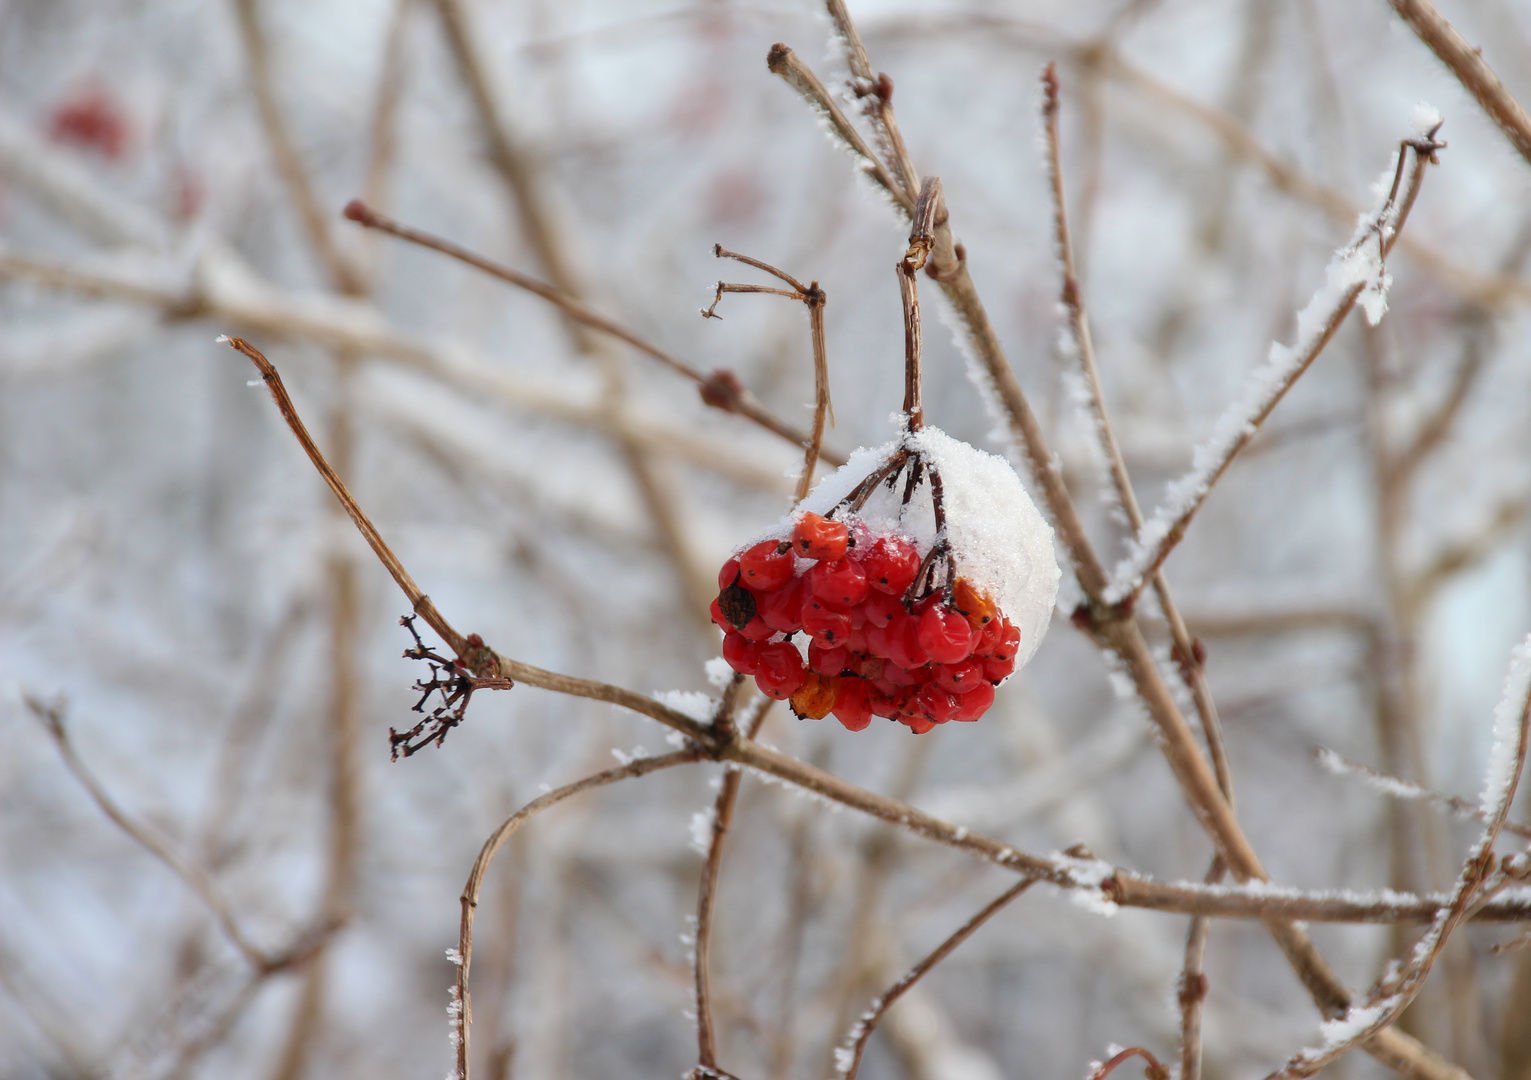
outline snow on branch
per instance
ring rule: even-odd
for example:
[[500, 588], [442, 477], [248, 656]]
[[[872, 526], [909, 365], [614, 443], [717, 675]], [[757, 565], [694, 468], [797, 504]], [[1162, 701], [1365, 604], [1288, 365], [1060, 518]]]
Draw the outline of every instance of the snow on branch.
[[1343, 1015], [1322, 1024], [1323, 1045], [1302, 1050], [1267, 1080], [1310, 1076], [1395, 1022], [1417, 995], [1452, 931], [1469, 915], [1470, 911], [1523, 876], [1522, 871], [1508, 859], [1502, 867], [1494, 856], [1494, 845], [1506, 822], [1531, 741], [1531, 638], [1530, 634], [1512, 654], [1504, 695], [1493, 716], [1493, 743], [1486, 771], [1481, 807], [1488, 822], [1464, 862], [1449, 903], [1442, 906], [1426, 933], [1416, 943], [1405, 965], [1394, 965], [1373, 987], [1365, 1001], [1352, 1004]]
[[[1362, 216], [1350, 241], [1336, 252], [1326, 268], [1325, 281], [1297, 316], [1297, 335], [1291, 346], [1274, 343], [1265, 362], [1251, 373], [1239, 398], [1218, 419], [1209, 438], [1195, 449], [1191, 470], [1168, 487], [1165, 499], [1137, 535], [1126, 556], [1118, 565], [1103, 599], [1114, 605], [1136, 595], [1168, 557], [1217, 481], [1291, 387], [1320, 354], [1358, 301], [1370, 322], [1377, 325], [1386, 309], [1386, 293], [1391, 280], [1385, 262], [1418, 192], [1427, 165], [1436, 161], [1435, 152], [1445, 146], [1434, 137], [1442, 122], [1436, 110], [1420, 104], [1411, 118], [1418, 133], [1404, 141], [1377, 185], [1380, 202], [1372, 212]], [[1412, 150], [1413, 168], [1407, 168]]]

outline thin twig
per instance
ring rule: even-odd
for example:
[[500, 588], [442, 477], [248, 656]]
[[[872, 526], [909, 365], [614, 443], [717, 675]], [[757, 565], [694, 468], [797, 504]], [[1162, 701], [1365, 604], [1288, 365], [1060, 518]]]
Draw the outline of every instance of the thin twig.
[[270, 69], [269, 48], [260, 21], [257, 0], [235, 0], [235, 8], [254, 93], [262, 122], [277, 168], [312, 248], [324, 266], [335, 288], [348, 295], [360, 295], [365, 289], [364, 280], [337, 247], [329, 228], [329, 215], [323, 211], [308, 179], [276, 102]]
[[872, 1003], [848, 1035], [845, 1046], [838, 1052], [839, 1062], [838, 1075], [845, 1080], [855, 1080], [870, 1036], [888, 1009], [927, 973], [946, 958], [990, 918], [1032, 886], [1037, 879], [1023, 878], [974, 915], [935, 949], [915, 965]]
[[259, 350], [238, 337], [220, 339], [248, 357], [260, 372], [282, 416], [317, 470], [339, 500], [371, 548], [405, 594], [414, 612], [424, 619], [460, 658], [466, 653], [466, 639], [449, 624], [426, 594], [420, 589], [383, 539], [319, 449], [297, 412], [276, 369]]
[[671, 767], [703, 760], [707, 753], [700, 747], [693, 747], [657, 757], [643, 757], [568, 784], [540, 796], [509, 817], [484, 843], [475, 861], [462, 893], [459, 944], [451, 958], [458, 968], [453, 998], [453, 1023], [457, 1055], [456, 1076], [461, 1080], [469, 1080], [469, 1032], [472, 1018], [469, 984], [473, 944], [473, 921], [484, 879], [497, 852], [521, 827], [544, 810], [576, 794]]
[[[1139, 549], [1119, 566], [1106, 599], [1115, 604], [1137, 595], [1174, 549], [1218, 480], [1290, 389], [1324, 350], [1371, 281], [1359, 280], [1348, 285], [1327, 310], [1312, 313], [1311, 328], [1301, 327], [1295, 353], [1262, 366], [1251, 385], [1255, 397], [1238, 427], [1216, 435], [1214, 443], [1198, 451], [1198, 462], [1189, 474], [1170, 488], [1183, 498], [1160, 507], [1145, 528]], [[1426, 170], [1443, 144], [1434, 141], [1434, 129], [1419, 139], [1404, 140], [1400, 145], [1393, 188], [1385, 202], [1360, 229], [1339, 257], [1350, 258], [1365, 245], [1378, 244], [1384, 260], [1402, 229], [1420, 189]], [[1413, 168], [1406, 167], [1412, 151]]]
[[905, 391], [903, 409], [906, 430], [911, 433], [918, 432], [923, 426], [922, 383], [922, 332], [916, 275], [927, 263], [934, 241], [934, 229], [937, 212], [944, 208], [941, 183], [939, 177], [928, 177], [923, 182], [912, 218], [908, 247], [897, 267], [904, 321], [905, 341]]
[[1483, 58], [1481, 48], [1475, 48], [1443, 17], [1429, 0], [1389, 0], [1394, 10], [1451, 71], [1502, 131], [1522, 157], [1531, 164], [1531, 116], [1509, 92]]
[[[1453, 931], [1483, 899], [1524, 876], [1524, 866], [1511, 873], [1508, 859], [1502, 871], [1493, 845], [1506, 824], [1531, 744], [1531, 636], [1517, 649], [1506, 694], [1517, 691], [1518, 697], [1507, 697], [1500, 707], [1515, 719], [1496, 711], [1495, 738], [1510, 738], [1508, 745], [1496, 745], [1491, 753], [1484, 798], [1488, 821], [1464, 862], [1448, 904], [1441, 906], [1428, 931], [1415, 947], [1407, 963], [1386, 973], [1375, 985], [1364, 1006], [1352, 1006], [1345, 1017], [1349, 1031], [1345, 1038], [1327, 1042], [1322, 1050], [1299, 1052], [1268, 1080], [1286, 1080], [1311, 1076], [1349, 1051], [1389, 1028], [1415, 999]], [[1513, 732], [1498, 730], [1501, 718], [1514, 725]], [[1501, 749], [1509, 756], [1501, 760]]]
[[828, 298], [816, 280], [805, 285], [784, 271], [766, 262], [725, 249], [719, 244], [714, 244], [714, 257], [732, 259], [766, 272], [791, 286], [790, 291], [767, 286], [718, 282], [714, 302], [700, 313], [705, 318], [722, 318], [715, 313], [723, 295], [730, 293], [755, 293], [777, 295], [803, 302], [808, 309], [815, 378], [815, 411], [812, 431], [805, 444], [804, 464], [795, 489], [794, 502], [801, 502], [811, 489], [816, 465], [823, 454], [822, 443], [826, 420], [833, 425], [833, 409], [829, 389], [827, 351], [824, 328], [824, 308]]
[[[1325, 769], [1337, 775], [1352, 775], [1360, 777], [1368, 787], [1390, 798], [1428, 802], [1441, 806], [1459, 818], [1487, 823], [1489, 816], [1482, 808], [1480, 802], [1438, 792], [1384, 773], [1345, 757], [1326, 747], [1314, 747], [1314, 755]], [[1506, 820], [1501, 828], [1505, 832], [1531, 840], [1531, 826]]]
[[268, 971], [274, 962], [271, 954], [252, 943], [205, 873], [197, 866], [183, 859], [155, 834], [124, 811], [78, 755], [65, 723], [65, 708], [62, 700], [47, 702], [23, 690], [23, 702], [52, 738], [65, 765], [103, 814], [125, 834], [156, 858], [187, 886], [212, 916], [224, 936], [256, 971]]
[[906, 196], [914, 199], [920, 187], [920, 180], [891, 109], [893, 82], [886, 74], [874, 75], [867, 53], [843, 0], [826, 0], [827, 11], [844, 46], [843, 50], [851, 77], [850, 88], [862, 100], [864, 111], [872, 121], [886, 162], [897, 177]]
[[[704, 1070], [718, 1069], [716, 1036], [713, 1023], [710, 984], [710, 957], [713, 919], [724, 844], [732, 819], [743, 771], [731, 766], [725, 770], [720, 788], [712, 809], [711, 832], [703, 871], [700, 877], [694, 944], [694, 992], [699, 1064]], [[736, 673], [725, 692], [713, 722], [715, 727], [728, 727], [732, 725], [743, 676]], [[764, 704], [749, 721], [745, 738], [753, 740], [763, 722], [772, 699], [762, 697]]]
[[[439, 252], [525, 290], [549, 302], [576, 322], [615, 338], [697, 383], [707, 404], [741, 415], [783, 439], [803, 447], [811, 445], [812, 437], [796, 429], [767, 410], [729, 372], [718, 370], [708, 375], [643, 338], [634, 331], [601, 314], [567, 292], [473, 252], [443, 238], [403, 224], [376, 211], [357, 199], [346, 205], [344, 215], [359, 224]], [[837, 465], [845, 463], [842, 457], [821, 451], [821, 456]]]

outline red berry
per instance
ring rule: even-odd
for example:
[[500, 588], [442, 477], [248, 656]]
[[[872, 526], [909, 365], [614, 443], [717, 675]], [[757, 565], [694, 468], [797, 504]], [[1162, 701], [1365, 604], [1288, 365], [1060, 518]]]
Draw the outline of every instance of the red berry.
[[985, 713], [993, 703], [995, 695], [994, 688], [990, 683], [981, 682], [972, 689], [961, 695], [959, 709], [954, 719], [958, 721], [967, 722], [975, 721]]
[[809, 672], [804, 677], [802, 684], [791, 696], [791, 707], [799, 717], [818, 720], [829, 714], [835, 705], [839, 693], [841, 680], [835, 677]]
[[966, 617], [938, 603], [927, 608], [920, 617], [918, 625], [919, 642], [932, 661], [938, 664], [956, 663], [971, 656], [974, 636]]
[[860, 608], [865, 612], [867, 625], [885, 627], [898, 615], [904, 612], [902, 604], [897, 596], [874, 589], [869, 591]]
[[756, 680], [761, 691], [768, 696], [781, 700], [789, 698], [803, 685], [805, 674], [802, 658], [796, 647], [788, 642], [777, 642], [758, 646]]
[[718, 589], [722, 591], [737, 581], [740, 575], [740, 561], [736, 556], [728, 560], [719, 571], [718, 578]]
[[947, 722], [957, 716], [960, 706], [959, 700], [946, 690], [933, 683], [921, 689], [917, 698], [918, 705], [925, 715], [939, 724]]
[[831, 561], [821, 561], [808, 570], [806, 575], [811, 589], [815, 595], [836, 606], [843, 608], [851, 608], [861, 603], [868, 594], [867, 576], [860, 564], [852, 560], [843, 558]]
[[857, 625], [855, 616], [856, 612], [852, 611], [852, 618], [853, 629], [846, 639], [844, 645], [850, 653], [866, 653], [867, 647], [866, 632], [867, 628], [865, 624]]
[[811, 671], [827, 676], [838, 676], [847, 667], [850, 657], [850, 651], [846, 646], [827, 647], [822, 646], [816, 641], [811, 641], [808, 650], [808, 666]]
[[723, 645], [723, 657], [734, 670], [746, 675], [754, 675], [758, 669], [760, 644], [749, 641], [737, 632], [730, 631], [725, 634]]
[[769, 592], [780, 588], [788, 583], [794, 576], [795, 560], [790, 550], [777, 554], [781, 541], [769, 540], [754, 545], [738, 557], [739, 569], [745, 584], [757, 592]]
[[998, 683], [1013, 673], [1016, 667], [1016, 658], [1014, 654], [1004, 660], [992, 659], [986, 659], [982, 660], [983, 678], [992, 683]]
[[918, 685], [920, 681], [913, 672], [889, 661], [884, 666], [882, 673], [882, 679], [893, 686], [902, 687], [909, 687]]
[[914, 734], [922, 734], [927, 732], [935, 726], [935, 722], [925, 717], [915, 714], [901, 714], [897, 719], [902, 723], [909, 727]]
[[797, 553], [805, 558], [825, 560], [843, 559], [848, 548], [849, 535], [846, 525], [809, 512], [799, 517], [794, 526], [792, 542]]
[[835, 716], [847, 730], [854, 731], [864, 730], [869, 724], [873, 714], [871, 709], [870, 688], [863, 680], [852, 677], [845, 677], [840, 680], [839, 693], [832, 711]]
[[775, 631], [790, 634], [802, 629], [802, 601], [804, 593], [804, 579], [798, 576], [783, 587], [762, 595], [758, 603], [759, 616]]
[[997, 642], [989, 648], [986, 658], [1001, 661], [1008, 660], [1013, 661], [1017, 656], [1020, 640], [1020, 631], [1006, 619], [1002, 621]]
[[775, 632], [761, 617], [757, 616], [738, 631], [745, 638], [752, 641], [764, 641], [774, 636]]
[[897, 617], [885, 631], [887, 646], [887, 659], [901, 667], [912, 670], [923, 666], [931, 659], [920, 641], [920, 619], [906, 613]]
[[988, 677], [985, 662], [971, 659], [941, 666], [937, 671], [935, 682], [944, 689], [955, 694], [961, 694], [974, 687], [979, 682]]
[[868, 683], [868, 701], [871, 712], [876, 716], [889, 719], [895, 719], [899, 713], [899, 706], [891, 694], [874, 683]]
[[843, 644], [852, 632], [853, 628], [851, 617], [848, 613], [831, 608], [818, 599], [810, 599], [805, 602], [802, 614], [802, 628], [822, 646], [831, 647]]
[[876, 540], [862, 560], [871, 588], [891, 595], [900, 596], [906, 591], [918, 573], [920, 558], [915, 546], [908, 540], [898, 537], [883, 537]]
[[712, 621], [721, 629], [726, 633], [734, 629], [723, 614], [720, 605], [719, 600], [715, 598], [709, 608]]
[[889, 630], [887, 626], [876, 626], [869, 622], [864, 629], [866, 644], [866, 651], [877, 658], [887, 658], [889, 654]]

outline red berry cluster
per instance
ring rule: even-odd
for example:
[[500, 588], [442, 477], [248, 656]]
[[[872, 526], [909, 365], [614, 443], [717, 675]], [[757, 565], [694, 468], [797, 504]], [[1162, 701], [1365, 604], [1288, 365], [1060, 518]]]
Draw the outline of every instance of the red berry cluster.
[[[855, 517], [848, 524], [808, 512], [797, 517], [790, 537], [760, 542], [727, 561], [718, 575], [720, 594], [710, 607], [713, 620], [725, 633], [723, 656], [734, 670], [753, 677], [763, 694], [789, 700], [798, 716], [819, 719], [831, 713], [850, 731], [864, 730], [874, 715], [897, 720], [919, 734], [950, 720], [975, 721], [992, 705], [995, 685], [1015, 671], [1020, 634], [990, 598], [959, 577], [944, 588], [929, 588], [927, 563], [910, 540], [894, 535], [875, 536]], [[808, 636], [807, 662], [790, 638], [800, 631]]]

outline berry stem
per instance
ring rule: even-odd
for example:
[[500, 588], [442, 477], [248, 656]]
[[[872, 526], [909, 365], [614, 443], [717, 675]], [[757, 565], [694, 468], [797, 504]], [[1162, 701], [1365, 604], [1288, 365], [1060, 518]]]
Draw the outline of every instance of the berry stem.
[[926, 263], [934, 242], [934, 223], [937, 209], [941, 204], [941, 183], [938, 177], [927, 177], [922, 184], [912, 221], [908, 248], [897, 266], [905, 327], [905, 388], [904, 409], [907, 431], [913, 433], [923, 427], [923, 408], [921, 394], [921, 356], [922, 336], [916, 274]]

